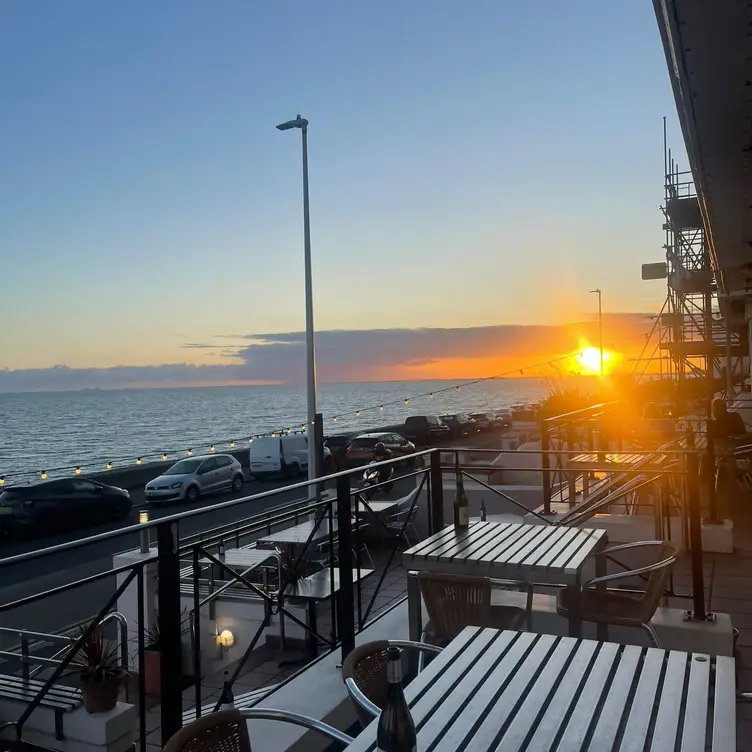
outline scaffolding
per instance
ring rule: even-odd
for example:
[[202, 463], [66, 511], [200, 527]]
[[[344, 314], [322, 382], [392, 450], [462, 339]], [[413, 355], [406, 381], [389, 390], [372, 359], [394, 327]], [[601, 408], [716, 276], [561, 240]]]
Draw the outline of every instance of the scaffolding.
[[661, 377], [678, 381], [677, 393], [682, 403], [689, 390], [686, 380], [704, 379], [707, 383], [707, 390], [702, 390], [709, 398], [720, 388], [719, 379], [725, 387], [727, 368], [732, 383], [736, 374], [741, 374], [742, 351], [738, 334], [728, 327], [718, 308], [716, 282], [706, 241], [703, 220], [691, 171], [680, 171], [666, 143], [664, 119], [664, 202], [661, 208], [664, 220], [667, 298], [655, 324], [658, 338], [657, 355]]

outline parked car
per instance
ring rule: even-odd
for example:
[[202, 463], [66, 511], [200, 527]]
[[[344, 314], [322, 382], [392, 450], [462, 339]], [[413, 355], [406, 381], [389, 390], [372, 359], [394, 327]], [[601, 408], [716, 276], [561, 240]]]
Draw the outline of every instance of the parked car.
[[502, 427], [507, 427], [511, 426], [512, 422], [512, 411], [509, 409], [502, 409], [495, 412], [496, 417]]
[[475, 421], [479, 431], [484, 432], [490, 431], [494, 427], [495, 417], [492, 412], [482, 413], [472, 413], [471, 416]]
[[422, 446], [430, 446], [443, 441], [451, 437], [451, 432], [449, 428], [438, 416], [432, 415], [425, 415], [421, 416], [409, 416], [405, 422], [404, 434], [407, 439], [417, 445]]
[[237, 459], [227, 453], [181, 459], [158, 477], [148, 482], [145, 488], [146, 502], [155, 503], [183, 500], [191, 503], [196, 502], [201, 495], [230, 490], [237, 492], [242, 490], [244, 483], [242, 468]]
[[440, 416], [441, 419], [449, 428], [453, 437], [460, 437], [473, 434], [477, 432], [476, 422], [468, 415], [461, 412], [457, 414]]
[[381, 442], [391, 451], [395, 458], [400, 457], [406, 457], [409, 463], [413, 463], [410, 455], [415, 453], [416, 449], [415, 445], [399, 434], [386, 432], [376, 432], [359, 435], [352, 441], [347, 449], [347, 467], [354, 467], [374, 461], [374, 448], [377, 443]]
[[132, 508], [131, 496], [127, 490], [83, 478], [52, 480], [27, 486], [10, 487], [0, 494], [0, 530], [10, 533], [17, 532], [33, 533], [82, 527], [92, 523], [123, 519], [128, 516]]
[[342, 434], [328, 437], [324, 440], [324, 445], [331, 453], [332, 461], [334, 465], [335, 469], [343, 469], [346, 467], [347, 455], [347, 450], [351, 442], [350, 435]]
[[[249, 459], [250, 471], [252, 478], [257, 479], [278, 475], [291, 478], [295, 478], [308, 471], [308, 437], [304, 435], [289, 435], [285, 434], [277, 437], [264, 437], [254, 440], [249, 449]], [[325, 472], [331, 470], [332, 456], [331, 450], [324, 445], [323, 452], [323, 461]]]

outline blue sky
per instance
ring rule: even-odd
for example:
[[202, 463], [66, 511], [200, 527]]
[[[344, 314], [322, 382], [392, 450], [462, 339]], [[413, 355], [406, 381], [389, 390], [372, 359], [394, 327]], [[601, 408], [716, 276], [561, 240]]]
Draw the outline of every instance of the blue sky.
[[104, 3], [97, 0], [5, 0], [0, 7], [0, 88], [4, 97], [0, 131], [0, 318], [0, 368], [23, 369], [65, 364], [74, 368], [174, 363], [215, 364], [229, 363], [226, 349], [186, 347], [219, 342], [218, 336], [300, 331], [304, 323], [299, 135], [275, 131], [274, 125], [299, 113], [310, 120], [311, 199], [316, 319], [318, 329], [450, 328], [570, 322], [595, 305], [587, 290], [601, 286], [607, 311], [656, 311], [665, 295], [662, 283], [640, 281], [640, 263], [661, 260], [662, 116], [668, 115], [671, 141], [678, 152], [681, 143], [652, 5], [646, 0], [547, 0], [531, 3], [491, 0], [268, 2], [241, 0]]

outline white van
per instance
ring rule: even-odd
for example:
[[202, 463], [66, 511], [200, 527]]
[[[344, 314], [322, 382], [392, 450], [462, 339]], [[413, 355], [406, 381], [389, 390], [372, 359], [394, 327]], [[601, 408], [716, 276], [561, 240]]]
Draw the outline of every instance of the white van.
[[[287, 477], [296, 477], [308, 472], [308, 437], [299, 435], [284, 435], [279, 437], [265, 437], [254, 440], [249, 450], [249, 463], [251, 477], [256, 478], [281, 474]], [[331, 472], [331, 451], [328, 447], [324, 447], [324, 464], [325, 472]]]

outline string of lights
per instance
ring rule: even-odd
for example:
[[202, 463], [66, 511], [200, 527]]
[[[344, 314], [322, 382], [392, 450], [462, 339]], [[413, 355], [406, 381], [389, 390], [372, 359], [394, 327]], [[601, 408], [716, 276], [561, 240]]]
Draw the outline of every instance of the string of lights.
[[[45, 468], [37, 472], [28, 471], [12, 474], [0, 475], [0, 486], [10, 481], [27, 481], [32, 478], [48, 479], [49, 475], [68, 474], [81, 475], [87, 467], [89, 472], [109, 471], [115, 469], [129, 469], [147, 462], [164, 462], [194, 456], [194, 451], [199, 455], [221, 451], [231, 451], [252, 444], [256, 439], [306, 433], [307, 421], [288, 421], [285, 428], [247, 435], [240, 438], [228, 438], [185, 448], [159, 451], [149, 450], [134, 458], [132, 454], [100, 459], [101, 466], [96, 468], [96, 457], [84, 463]], [[340, 418], [357, 417], [376, 411], [381, 415], [388, 408], [398, 405], [408, 405], [419, 399], [435, 399], [438, 395], [450, 392], [459, 392], [465, 388], [492, 381], [524, 374], [548, 366], [577, 357], [583, 351], [577, 350], [564, 355], [540, 361], [526, 366], [490, 376], [478, 378], [410, 396], [339, 413], [330, 419], [331, 423], [337, 423]], [[625, 342], [639, 338], [650, 339], [650, 332], [644, 332], [603, 346], [610, 350]]]

